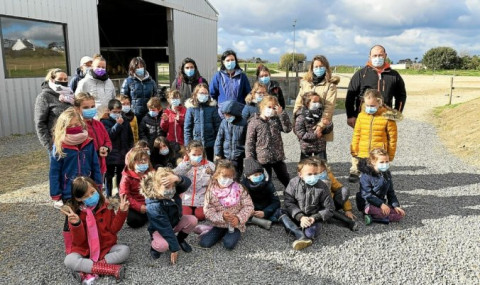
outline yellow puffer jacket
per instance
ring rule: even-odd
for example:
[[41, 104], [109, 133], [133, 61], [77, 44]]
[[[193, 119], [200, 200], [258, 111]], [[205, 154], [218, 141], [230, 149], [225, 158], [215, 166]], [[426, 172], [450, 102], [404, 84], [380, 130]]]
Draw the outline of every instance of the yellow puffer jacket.
[[393, 161], [395, 155], [397, 142], [397, 128], [395, 120], [386, 116], [387, 109], [381, 106], [375, 114], [371, 115], [365, 112], [365, 107], [362, 105], [362, 110], [357, 118], [354, 130], [351, 145], [351, 155], [360, 158], [365, 158], [369, 157], [369, 153], [372, 149], [379, 148], [387, 149], [390, 161]]
[[134, 144], [136, 144], [137, 143], [139, 139], [138, 130], [138, 125], [136, 116], [133, 116], [133, 118], [130, 122], [130, 124], [132, 131], [134, 139]]
[[[331, 181], [330, 192], [331, 192], [331, 196], [332, 198], [334, 197], [334, 193], [342, 188], [343, 186], [336, 178], [330, 170], [327, 170], [329, 180]], [[348, 200], [344, 203], [343, 208], [343, 209], [346, 213], [348, 211], [352, 211], [352, 206], [350, 201]]]

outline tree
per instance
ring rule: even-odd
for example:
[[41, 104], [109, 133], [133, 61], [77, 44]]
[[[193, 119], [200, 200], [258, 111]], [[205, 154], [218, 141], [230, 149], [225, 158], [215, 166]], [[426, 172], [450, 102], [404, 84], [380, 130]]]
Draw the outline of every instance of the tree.
[[[293, 65], [293, 53], [285, 53], [280, 57], [279, 68], [280, 69], [285, 70]], [[306, 55], [302, 53], [295, 53], [295, 60], [296, 62], [301, 61], [305, 61], [306, 59]]]
[[459, 68], [461, 61], [457, 54], [456, 50], [450, 47], [437, 47], [429, 50], [425, 53], [423, 57], [422, 62], [427, 68], [432, 69], [450, 69]]

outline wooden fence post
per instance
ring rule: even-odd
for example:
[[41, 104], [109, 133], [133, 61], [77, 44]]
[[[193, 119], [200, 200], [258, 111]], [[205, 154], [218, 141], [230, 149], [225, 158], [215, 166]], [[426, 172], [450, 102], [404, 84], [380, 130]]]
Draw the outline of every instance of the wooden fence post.
[[448, 105], [451, 105], [453, 92], [454, 87], [453, 86], [453, 77], [452, 75], [450, 82], [450, 90], [449, 101]]

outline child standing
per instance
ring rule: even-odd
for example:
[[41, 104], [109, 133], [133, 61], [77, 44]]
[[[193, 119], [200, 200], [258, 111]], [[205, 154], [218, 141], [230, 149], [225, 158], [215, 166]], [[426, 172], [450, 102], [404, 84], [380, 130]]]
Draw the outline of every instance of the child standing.
[[159, 167], [168, 167], [174, 169], [177, 165], [177, 160], [181, 159], [178, 153], [177, 149], [179, 149], [178, 145], [174, 142], [170, 142], [164, 137], [159, 137], [155, 138], [153, 151], [150, 156], [152, 165], [156, 169]]
[[206, 218], [215, 226], [209, 231], [201, 236], [199, 244], [203, 247], [209, 248], [223, 238], [223, 244], [226, 249], [231, 250], [235, 247], [241, 237], [241, 233], [246, 230], [246, 223], [254, 211], [252, 200], [241, 184], [234, 182], [235, 174], [235, 167], [230, 161], [226, 160], [217, 160], [216, 170], [212, 178], [205, 197], [205, 204], [204, 209]]
[[402, 116], [398, 117], [398, 111], [390, 109], [383, 105], [383, 98], [380, 92], [375, 89], [367, 89], [363, 97], [364, 104], [355, 124], [351, 145], [352, 165], [350, 172], [349, 181], [353, 183], [358, 182], [360, 173], [357, 167], [359, 159], [368, 158], [370, 151], [376, 148], [383, 148], [387, 150], [390, 160], [393, 161], [395, 155], [397, 142], [397, 128], [395, 120], [400, 120]]
[[127, 158], [128, 162], [122, 174], [122, 179], [120, 183], [119, 192], [121, 194], [126, 195], [130, 205], [127, 220], [127, 225], [133, 228], [138, 228], [143, 226], [147, 221], [145, 200], [144, 196], [140, 194], [140, 180], [149, 172], [153, 170], [148, 153], [143, 149], [139, 148], [135, 148], [128, 154]]
[[242, 185], [245, 186], [254, 204], [254, 212], [250, 222], [270, 230], [272, 222], [276, 222], [278, 220], [275, 216], [276, 211], [280, 208], [280, 201], [277, 195], [274, 185], [269, 178], [265, 174], [264, 168], [255, 160], [252, 158], [247, 158], [244, 162], [244, 174], [242, 182]]
[[246, 103], [242, 111], [242, 117], [248, 120], [249, 118], [258, 113], [258, 104], [263, 100], [264, 96], [268, 95], [267, 90], [267, 86], [261, 83], [257, 82], [256, 81], [253, 87], [253, 88], [249, 94], [250, 95], [247, 95], [245, 99]]
[[385, 149], [376, 148], [371, 151], [368, 159], [359, 161], [359, 169], [362, 174], [360, 177], [360, 191], [356, 195], [357, 208], [360, 212], [365, 213], [365, 221], [368, 226], [372, 222], [378, 222], [383, 223], [396, 222], [400, 220], [405, 216], [405, 211], [401, 208], [394, 191], [391, 173], [389, 170], [390, 162], [388, 153]]
[[285, 187], [288, 185], [290, 178], [285, 161], [285, 157], [281, 132], [290, 133], [292, 126], [288, 115], [279, 105], [276, 97], [268, 95], [263, 98], [259, 105], [260, 115], [256, 114], [250, 119], [247, 130], [246, 147], [246, 158], [252, 157], [257, 160], [267, 171], [269, 177], [272, 177], [272, 169], [274, 170], [279, 180]]
[[[151, 172], [142, 180], [141, 193], [146, 197], [147, 213], [149, 224], [148, 230], [152, 238], [151, 245], [151, 257], [158, 260], [160, 253], [171, 250], [171, 263], [176, 264], [180, 248], [185, 252], [191, 252], [192, 248], [185, 240], [193, 230], [197, 224], [197, 219], [191, 215], [183, 215], [181, 209], [182, 201], [179, 195], [188, 189], [191, 183], [189, 179], [185, 177], [175, 175], [171, 169], [161, 167], [155, 172]], [[174, 233], [178, 233], [176, 237]]]
[[193, 92], [192, 97], [187, 100], [185, 104], [187, 110], [185, 118], [184, 131], [184, 142], [186, 146], [192, 140], [200, 140], [204, 146], [208, 161], [213, 161], [214, 157], [214, 146], [216, 137], [221, 121], [221, 119], [218, 114], [216, 106], [216, 101], [211, 98], [209, 94], [208, 87], [205, 83], [199, 83], [195, 88]]
[[73, 270], [74, 276], [79, 281], [92, 282], [91, 278], [97, 278], [93, 274], [114, 276], [119, 281], [123, 278], [124, 272], [124, 267], [119, 263], [123, 263], [128, 257], [130, 252], [129, 246], [117, 244], [117, 234], [121, 229], [127, 216], [128, 204], [126, 197], [123, 194], [120, 199], [119, 210], [117, 213], [111, 208], [105, 198], [100, 194], [95, 182], [91, 178], [82, 176], [77, 178], [73, 181], [72, 190], [73, 199], [71, 208], [67, 206], [61, 210], [67, 216], [73, 239], [72, 253], [67, 255], [64, 262], [69, 269]]
[[139, 138], [142, 140], [146, 140], [151, 151], [152, 150], [155, 138], [159, 136], [165, 136], [165, 132], [161, 129], [160, 125], [162, 113], [163, 112], [160, 99], [157, 97], [153, 97], [146, 103], [149, 111], [143, 118], [140, 125], [139, 132]]
[[[323, 107], [321, 103], [321, 99], [319, 95], [313, 91], [311, 91], [304, 94], [303, 99], [303, 106], [297, 111], [296, 115], [294, 132], [297, 136], [300, 142], [301, 152], [300, 160], [308, 157], [315, 156], [326, 161], [327, 156], [326, 151], [326, 142], [322, 135], [330, 133], [333, 129], [333, 122], [323, 128], [318, 125], [322, 118], [323, 111]], [[320, 128], [320, 131], [316, 130]]]
[[166, 133], [166, 137], [169, 142], [173, 142], [178, 144], [182, 146], [184, 145], [184, 124], [185, 120], [186, 108], [183, 106], [180, 98], [182, 97], [181, 93], [177, 90], [173, 90], [168, 93], [168, 97], [167, 99], [170, 105], [163, 113], [161, 122], [161, 126], [162, 130]]
[[321, 181], [319, 174], [326, 170], [316, 159], [306, 158], [299, 162], [297, 169], [299, 175], [291, 180], [286, 189], [284, 194], [285, 198], [284, 203], [283, 214], [279, 219], [283, 224], [287, 230], [294, 234], [296, 238], [292, 245], [293, 249], [300, 250], [311, 245], [313, 240], [320, 234], [321, 228], [321, 223], [326, 221], [332, 217], [334, 209], [334, 204], [327, 186]]
[[215, 160], [222, 159], [230, 160], [236, 168], [237, 174], [237, 178], [240, 178], [243, 171], [243, 162], [245, 155], [245, 145], [247, 125], [247, 120], [242, 117], [242, 113], [243, 105], [235, 101], [229, 101], [225, 101], [221, 108], [221, 112], [225, 116], [221, 123], [216, 137], [215, 146]]
[[129, 121], [133, 135], [135, 145], [138, 142], [139, 138], [138, 123], [137, 118], [131, 108], [131, 101], [129, 96], [121, 94], [116, 96], [116, 99], [120, 101], [122, 105], [122, 108], [123, 116]]

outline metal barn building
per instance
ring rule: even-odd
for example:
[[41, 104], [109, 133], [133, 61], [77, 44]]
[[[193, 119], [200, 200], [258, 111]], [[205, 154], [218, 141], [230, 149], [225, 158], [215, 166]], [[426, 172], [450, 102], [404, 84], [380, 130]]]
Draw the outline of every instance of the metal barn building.
[[[16, 134], [23, 134], [35, 131], [33, 119], [35, 98], [41, 91], [40, 87], [49, 68], [58, 67], [66, 69], [71, 77], [74, 73], [82, 56], [100, 53], [107, 59], [107, 70], [112, 78], [118, 78], [116, 84], [120, 83], [126, 76], [130, 59], [136, 56], [142, 56], [147, 64], [146, 69], [157, 79], [164, 79], [165, 83], [172, 82], [183, 59], [188, 56], [196, 60], [201, 75], [210, 80], [217, 69], [217, 33], [218, 11], [206, 0], [40, 0], [1, 0], [0, 5], [0, 34], [1, 38], [0, 75], [0, 137]], [[166, 74], [160, 74], [161, 65]]]

